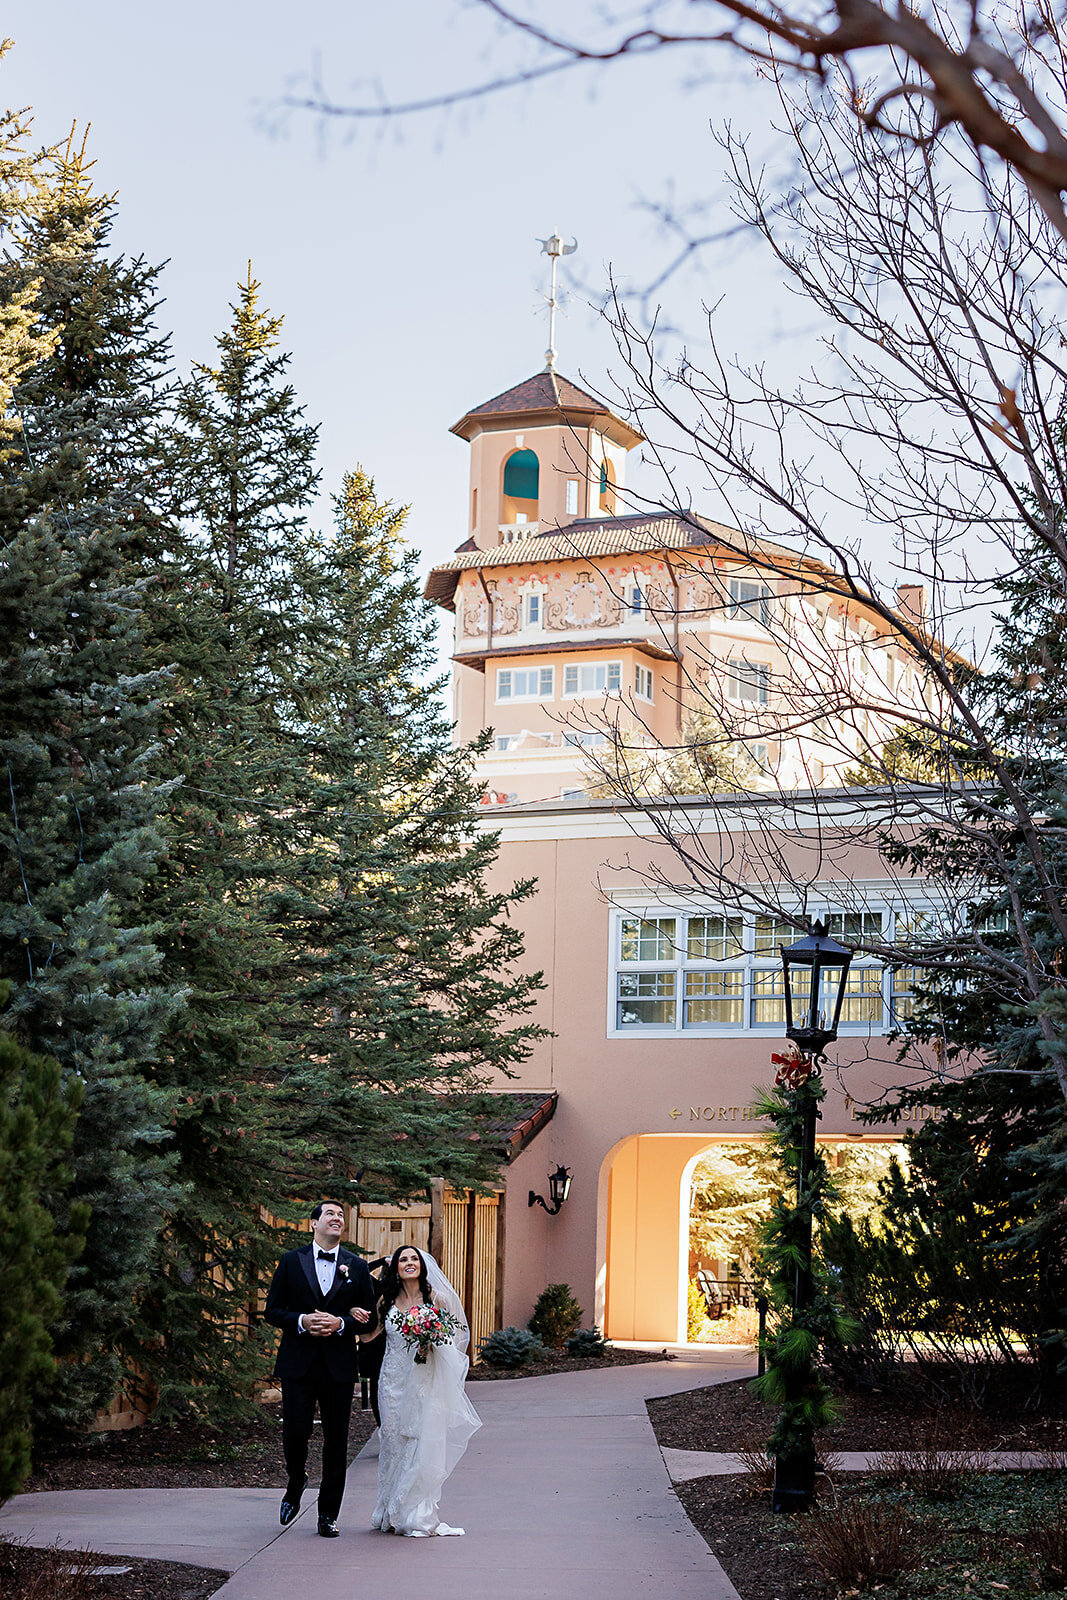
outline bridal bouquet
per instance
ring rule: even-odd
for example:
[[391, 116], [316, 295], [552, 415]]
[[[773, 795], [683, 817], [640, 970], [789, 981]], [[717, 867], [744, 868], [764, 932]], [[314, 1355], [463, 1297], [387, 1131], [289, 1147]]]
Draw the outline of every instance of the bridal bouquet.
[[459, 1327], [458, 1318], [429, 1303], [411, 1307], [398, 1318], [399, 1331], [407, 1347], [415, 1350], [414, 1360], [418, 1364], [426, 1364], [430, 1348], [450, 1343]]

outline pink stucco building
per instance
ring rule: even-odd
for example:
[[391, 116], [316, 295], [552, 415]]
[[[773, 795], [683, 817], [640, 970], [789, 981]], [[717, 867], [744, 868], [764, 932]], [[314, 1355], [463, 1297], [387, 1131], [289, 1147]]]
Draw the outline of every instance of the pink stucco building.
[[[770, 1052], [782, 1046], [784, 1015], [778, 946], [796, 936], [791, 925], [717, 896], [679, 861], [663, 834], [682, 832], [756, 882], [770, 836], [791, 881], [776, 892], [842, 935], [891, 938], [924, 904], [922, 885], [900, 881], [850, 823], [881, 803], [875, 793], [841, 786], [845, 768], [892, 728], [892, 708], [928, 692], [904, 639], [845, 595], [824, 566], [696, 516], [621, 513], [626, 457], [641, 435], [589, 394], [549, 369], [468, 412], [452, 430], [471, 445], [469, 525], [454, 558], [432, 571], [427, 594], [454, 615], [455, 715], [461, 742], [491, 727], [494, 744], [481, 763], [487, 802], [484, 825], [499, 831], [502, 879], [537, 878], [537, 893], [520, 908], [529, 966], [546, 974], [538, 1017], [550, 1031], [515, 1084], [524, 1116], [540, 1104], [535, 1137], [517, 1141], [497, 1219], [496, 1320], [523, 1325], [545, 1283], [566, 1281], [609, 1337], [673, 1342], [685, 1339], [690, 1173], [711, 1143], [759, 1138], [754, 1096], [773, 1079]], [[637, 745], [677, 747], [702, 693], [718, 699], [752, 775], [751, 791], [710, 807], [706, 796], [641, 806], [590, 796], [589, 757], [620, 731]], [[907, 973], [861, 956], [854, 964], [819, 1137], [838, 1147], [870, 1137], [855, 1116], [901, 1073], [885, 1033], [908, 1009]], [[556, 1216], [528, 1202], [558, 1163], [574, 1173], [570, 1197]], [[902, 613], [921, 619], [921, 590], [900, 592]], [[670, 810], [670, 828], [656, 825], [656, 805]]]

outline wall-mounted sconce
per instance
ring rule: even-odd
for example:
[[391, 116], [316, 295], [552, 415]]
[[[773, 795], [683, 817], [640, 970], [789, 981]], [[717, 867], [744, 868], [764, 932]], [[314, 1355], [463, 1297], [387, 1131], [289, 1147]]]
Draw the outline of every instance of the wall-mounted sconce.
[[560, 1164], [548, 1179], [551, 1204], [547, 1203], [543, 1197], [531, 1190], [529, 1191], [528, 1206], [540, 1205], [550, 1215], [556, 1215], [568, 1197], [572, 1179], [571, 1171]]

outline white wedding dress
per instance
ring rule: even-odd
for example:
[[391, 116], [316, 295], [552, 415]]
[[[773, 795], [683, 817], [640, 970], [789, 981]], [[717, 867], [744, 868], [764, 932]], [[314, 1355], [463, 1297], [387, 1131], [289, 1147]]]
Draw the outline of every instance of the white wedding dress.
[[[441, 1522], [438, 1511], [443, 1486], [481, 1422], [465, 1393], [464, 1384], [469, 1365], [466, 1350], [468, 1331], [464, 1320], [453, 1343], [431, 1349], [425, 1364], [417, 1364], [399, 1332], [399, 1314], [394, 1306], [386, 1316], [386, 1348], [379, 1379], [378, 1396], [381, 1419], [377, 1501], [371, 1524], [378, 1530], [414, 1537], [463, 1533]], [[434, 1290], [443, 1309], [451, 1308], [435, 1283]]]

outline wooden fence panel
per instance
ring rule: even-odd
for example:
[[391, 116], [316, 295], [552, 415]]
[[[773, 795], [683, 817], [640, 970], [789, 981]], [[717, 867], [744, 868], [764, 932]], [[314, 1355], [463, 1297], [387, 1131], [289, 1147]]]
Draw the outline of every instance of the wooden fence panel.
[[461, 1297], [471, 1330], [471, 1360], [476, 1361], [479, 1343], [499, 1325], [498, 1273], [501, 1216], [499, 1195], [468, 1195], [446, 1191], [442, 1206], [442, 1267]]

